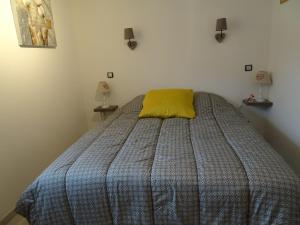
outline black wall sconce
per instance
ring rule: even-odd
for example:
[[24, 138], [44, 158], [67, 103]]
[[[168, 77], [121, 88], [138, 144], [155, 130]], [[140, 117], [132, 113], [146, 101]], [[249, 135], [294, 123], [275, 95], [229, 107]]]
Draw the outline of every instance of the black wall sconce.
[[227, 30], [227, 19], [225, 18], [219, 18], [221, 19], [217, 19], [216, 30], [216, 31], [220, 31], [220, 33], [217, 33], [215, 36], [216, 40], [220, 43], [225, 39], [226, 35], [226, 34], [222, 32], [225, 30]]
[[137, 42], [135, 41], [131, 41], [131, 39], [134, 39], [134, 35], [133, 28], [125, 28], [124, 33], [124, 38], [125, 40], [129, 40], [127, 45], [128, 45], [129, 48], [133, 50], [137, 47]]

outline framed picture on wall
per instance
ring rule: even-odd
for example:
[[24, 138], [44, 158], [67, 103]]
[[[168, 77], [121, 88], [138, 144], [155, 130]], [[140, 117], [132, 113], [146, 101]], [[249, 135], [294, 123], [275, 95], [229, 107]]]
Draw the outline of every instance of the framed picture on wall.
[[50, 48], [54, 48], [57, 46], [52, 13], [51, 4], [50, 0], [11, 0], [11, 4], [14, 18], [19, 45], [22, 47], [31, 47]]

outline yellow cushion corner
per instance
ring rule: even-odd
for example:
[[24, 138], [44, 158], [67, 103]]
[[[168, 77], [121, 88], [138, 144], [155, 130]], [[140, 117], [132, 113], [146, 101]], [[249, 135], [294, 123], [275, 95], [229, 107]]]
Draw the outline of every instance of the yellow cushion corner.
[[161, 118], [169, 118], [173, 117], [180, 118], [186, 118], [191, 119], [195, 118], [196, 113], [195, 112], [193, 104], [193, 90], [189, 89], [161, 89], [159, 90], [152, 90], [148, 92], [145, 96], [143, 103], [143, 108], [139, 115], [140, 118], [158, 117]]

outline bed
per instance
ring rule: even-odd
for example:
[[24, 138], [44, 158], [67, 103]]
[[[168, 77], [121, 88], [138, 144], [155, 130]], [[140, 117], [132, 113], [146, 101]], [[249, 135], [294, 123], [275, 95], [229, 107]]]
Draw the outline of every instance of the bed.
[[300, 225], [300, 183], [299, 178], [284, 161], [231, 104], [218, 95], [207, 93], [195, 93], [194, 104], [197, 116], [191, 120], [179, 118], [162, 119], [154, 118], [139, 119], [138, 115], [142, 106], [143, 96], [137, 97], [112, 115], [104, 122], [83, 136], [46, 169], [24, 192], [17, 204], [16, 212], [24, 216], [33, 225], [183, 225], [280, 225]]

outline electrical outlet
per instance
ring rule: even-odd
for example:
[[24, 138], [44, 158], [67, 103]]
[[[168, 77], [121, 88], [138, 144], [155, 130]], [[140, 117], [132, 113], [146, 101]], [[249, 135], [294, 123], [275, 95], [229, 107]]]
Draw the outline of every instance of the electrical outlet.
[[107, 72], [107, 78], [111, 79], [114, 78], [114, 73], [112, 72]]
[[251, 64], [247, 65], [245, 65], [245, 71], [248, 72], [253, 71], [253, 65]]

